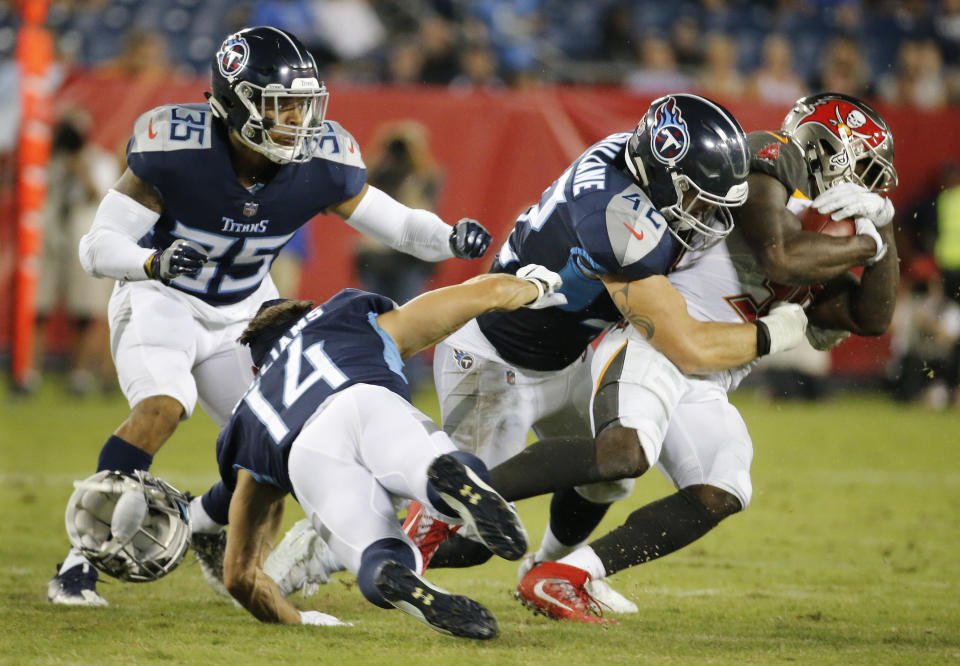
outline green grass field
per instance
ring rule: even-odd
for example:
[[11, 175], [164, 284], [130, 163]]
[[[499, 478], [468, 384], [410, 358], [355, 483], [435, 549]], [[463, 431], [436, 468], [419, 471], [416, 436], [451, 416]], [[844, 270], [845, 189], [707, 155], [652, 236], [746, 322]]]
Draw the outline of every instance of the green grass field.
[[[491, 642], [477, 643], [440, 636], [400, 612], [379, 610], [363, 600], [349, 575], [340, 574], [314, 597], [293, 599], [300, 608], [318, 608], [355, 624], [349, 628], [264, 626], [208, 589], [191, 555], [168, 577], [152, 584], [101, 583], [100, 590], [112, 605], [99, 609], [57, 608], [45, 602], [46, 584], [67, 548], [62, 514], [74, 480], [92, 474], [102, 441], [127, 413], [121, 397], [70, 400], [57, 385], [47, 385], [39, 395], [23, 401], [0, 392], [0, 506], [7, 521], [0, 523], [0, 663], [126, 664], [157, 663], [209, 664], [288, 663], [366, 664], [763, 664], [960, 664], [960, 414], [896, 406], [880, 397], [839, 397], [820, 404], [770, 404], [743, 392], [733, 397], [750, 427], [755, 446], [753, 505], [686, 550], [614, 576], [615, 585], [638, 603], [642, 611], [609, 628], [555, 622], [533, 615], [512, 599], [516, 564], [497, 560], [475, 569], [431, 571], [433, 581], [485, 603], [498, 618], [502, 635]], [[214, 425], [199, 410], [159, 455], [152, 471], [180, 488], [200, 493], [215, 479]], [[601, 529], [616, 526], [632, 508], [671, 491], [656, 471], [641, 480], [633, 497], [609, 514]], [[546, 521], [546, 501], [540, 498], [520, 503], [520, 510], [535, 545]], [[417, 405], [435, 416], [435, 399], [424, 395]], [[297, 506], [289, 505], [288, 525], [303, 515]]]

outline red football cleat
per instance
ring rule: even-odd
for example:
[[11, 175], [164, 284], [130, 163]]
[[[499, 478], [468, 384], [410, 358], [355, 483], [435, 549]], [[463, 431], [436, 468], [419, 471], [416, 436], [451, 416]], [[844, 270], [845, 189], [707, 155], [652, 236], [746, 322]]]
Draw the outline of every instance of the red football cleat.
[[439, 547], [448, 536], [462, 527], [461, 525], [451, 525], [435, 517], [421, 504], [414, 500], [409, 506], [406, 519], [403, 524], [403, 530], [419, 549], [423, 560], [423, 571], [427, 569], [430, 562]]
[[586, 590], [584, 586], [591, 578], [587, 572], [576, 567], [555, 562], [544, 562], [533, 567], [521, 580], [515, 596], [534, 612], [545, 614], [555, 619], [561, 619], [594, 624], [616, 624], [616, 621], [602, 617], [602, 607]]

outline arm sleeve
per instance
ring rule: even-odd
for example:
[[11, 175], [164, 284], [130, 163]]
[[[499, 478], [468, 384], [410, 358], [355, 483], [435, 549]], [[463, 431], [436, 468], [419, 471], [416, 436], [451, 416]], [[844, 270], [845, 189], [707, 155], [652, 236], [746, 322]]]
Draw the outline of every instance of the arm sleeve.
[[80, 262], [85, 271], [95, 277], [122, 280], [146, 280], [144, 264], [154, 250], [138, 246], [138, 240], [151, 229], [159, 218], [158, 214], [126, 195], [110, 189], [100, 204], [90, 230], [80, 239], [79, 250]]
[[371, 185], [353, 213], [345, 222], [359, 231], [376, 239], [397, 250], [427, 261], [435, 262], [447, 259], [453, 256], [449, 241], [451, 227], [434, 213], [421, 209], [411, 209]]

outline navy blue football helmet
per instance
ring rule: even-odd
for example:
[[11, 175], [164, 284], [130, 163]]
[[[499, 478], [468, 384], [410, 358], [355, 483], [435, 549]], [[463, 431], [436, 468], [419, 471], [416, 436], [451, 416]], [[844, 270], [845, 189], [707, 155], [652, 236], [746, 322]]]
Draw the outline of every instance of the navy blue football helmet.
[[674, 94], [657, 99], [652, 103], [627, 144], [626, 163], [629, 171], [642, 185], [653, 203], [669, 222], [670, 231], [685, 248], [693, 249], [692, 240], [698, 235], [705, 237], [699, 247], [719, 241], [728, 235], [734, 226], [730, 208], [744, 204], [748, 193], [749, 153], [744, 132], [734, 117], [720, 105], [700, 96], [689, 94]]
[[312, 55], [295, 36], [277, 28], [267, 26], [247, 28], [228, 36], [221, 45], [212, 62], [212, 94], [208, 95], [212, 110], [245, 145], [278, 163], [305, 162], [311, 158], [322, 131], [328, 95]]

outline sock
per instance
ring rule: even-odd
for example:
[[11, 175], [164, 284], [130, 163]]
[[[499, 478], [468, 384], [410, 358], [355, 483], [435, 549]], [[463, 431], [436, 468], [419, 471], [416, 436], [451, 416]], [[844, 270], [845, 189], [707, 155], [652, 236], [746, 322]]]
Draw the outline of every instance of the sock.
[[64, 560], [59, 569], [57, 574], [65, 572], [75, 566], [88, 563], [88, 561], [76, 548], [71, 548], [67, 556]]
[[381, 563], [388, 560], [393, 560], [416, 572], [417, 560], [410, 544], [402, 540], [394, 538], [384, 538], [376, 541], [363, 550], [361, 561], [357, 576], [358, 587], [365, 598], [376, 606], [389, 609], [394, 607], [381, 594], [374, 584], [374, 574]]
[[572, 487], [554, 494], [550, 505], [550, 528], [560, 543], [572, 546], [585, 540], [599, 524], [609, 508], [610, 504], [599, 504], [588, 501], [573, 489]]
[[189, 505], [188, 510], [190, 521], [191, 533], [198, 534], [213, 534], [223, 529], [224, 525], [215, 521], [207, 512], [203, 506], [203, 496], [193, 498]]
[[567, 555], [586, 543], [585, 539], [575, 544], [565, 544], [560, 542], [554, 534], [549, 524], [548, 524], [545, 530], [541, 545], [535, 556], [535, 560], [539, 562], [548, 561], [556, 561]]
[[631, 513], [624, 524], [602, 537], [592, 542], [590, 546], [602, 562], [607, 575], [664, 556], [689, 544], [706, 534], [720, 522], [709, 511], [698, 498], [684, 490], [642, 507]]
[[[202, 502], [202, 507], [207, 516], [215, 523], [221, 526], [228, 524], [229, 520], [228, 516], [230, 501], [233, 493], [224, 485], [222, 481], [218, 481], [200, 498]], [[198, 532], [203, 532], [204, 530], [194, 528], [193, 531]]]
[[548, 437], [529, 445], [523, 451], [490, 470], [490, 485], [508, 501], [515, 501], [594, 482], [613, 480], [601, 476], [597, 468], [594, 439], [582, 437]]
[[590, 574], [591, 580], [597, 580], [606, 576], [606, 572], [603, 563], [593, 550], [588, 546], [577, 549], [560, 559], [559, 563], [570, 565], [586, 571]]
[[149, 470], [153, 460], [153, 456], [115, 435], [111, 435], [102, 448], [98, 460], [97, 471], [110, 470], [130, 474], [137, 470]]
[[430, 562], [430, 568], [459, 568], [475, 566], [486, 562], [493, 556], [492, 552], [479, 542], [462, 536], [457, 533], [453, 533], [440, 545]]
[[[490, 479], [489, 471], [484, 463], [476, 456], [464, 451], [453, 451], [446, 454], [455, 459], [459, 462], [473, 471], [484, 482], [489, 483]], [[433, 487], [428, 481], [427, 486], [427, 497], [432, 507], [441, 513], [449, 517], [455, 518], [459, 518], [459, 514], [443, 500], [439, 493]]]

